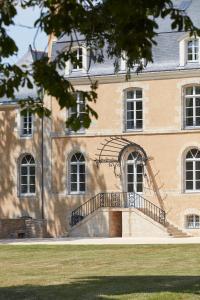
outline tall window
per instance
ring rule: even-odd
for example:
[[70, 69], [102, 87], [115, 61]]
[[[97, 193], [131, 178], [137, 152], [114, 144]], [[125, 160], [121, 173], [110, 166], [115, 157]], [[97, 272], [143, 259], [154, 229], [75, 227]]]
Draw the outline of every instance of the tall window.
[[85, 159], [82, 153], [78, 152], [73, 155], [70, 162], [70, 192], [73, 193], [84, 193], [85, 191]]
[[143, 125], [143, 109], [142, 94], [142, 90], [140, 89], [132, 89], [134, 90], [127, 91], [126, 94], [126, 130], [129, 131], [133, 130], [142, 129]]
[[200, 216], [198, 215], [189, 215], [187, 216], [186, 217], [186, 228], [191, 229], [200, 228]]
[[32, 155], [28, 154], [27, 154], [22, 157], [20, 165], [20, 194], [23, 195], [31, 195], [35, 194], [36, 189], [35, 184], [35, 161]]
[[185, 187], [186, 191], [200, 191], [200, 152], [199, 150], [194, 148], [189, 151], [188, 152], [186, 156], [186, 165], [185, 169], [186, 169], [185, 183]]
[[73, 52], [76, 60], [77, 61], [73, 62], [72, 66], [72, 70], [81, 70], [83, 67], [83, 50], [80, 46], [79, 48], [76, 48]]
[[200, 86], [190, 86], [192, 87], [187, 87], [185, 90], [185, 100], [184, 98], [185, 106], [185, 127], [200, 127]]
[[127, 171], [127, 192], [135, 192], [142, 193], [143, 191], [143, 167], [142, 158], [141, 156], [138, 152], [134, 151], [135, 152], [130, 153], [127, 159], [126, 165]]
[[188, 62], [198, 62], [199, 58], [199, 40], [197, 39], [193, 39], [189, 41], [188, 42], [187, 46], [188, 56]]
[[[77, 99], [76, 104], [76, 105], [70, 108], [69, 113], [69, 117], [71, 117], [76, 116], [80, 118], [80, 120], [81, 124], [83, 122], [83, 118], [85, 113], [85, 104], [82, 93], [80, 93], [80, 92], [76, 94]], [[82, 127], [81, 127], [78, 132], [84, 132], [84, 128]]]
[[31, 112], [29, 111], [28, 111], [24, 114], [26, 115], [21, 115], [21, 136], [31, 136], [33, 131], [33, 116]]

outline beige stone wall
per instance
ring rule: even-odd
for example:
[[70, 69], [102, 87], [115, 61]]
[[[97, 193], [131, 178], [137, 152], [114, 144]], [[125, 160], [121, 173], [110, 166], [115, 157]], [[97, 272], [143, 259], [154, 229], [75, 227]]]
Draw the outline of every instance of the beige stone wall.
[[[0, 168], [1, 172], [0, 181], [0, 219], [5, 218], [17, 218], [26, 215], [28, 215], [34, 218], [41, 218], [41, 204], [40, 200], [41, 186], [41, 152], [40, 121], [35, 118], [34, 122], [35, 128], [32, 138], [24, 138], [20, 137], [18, 122], [19, 122], [19, 113], [17, 107], [0, 107]], [[36, 177], [36, 197], [22, 197], [19, 193], [19, 161], [21, 154], [29, 153], [33, 155], [35, 159], [37, 172]]]
[[[187, 77], [186, 73], [179, 77], [151, 80], [138, 77], [137, 80], [104, 83], [100, 83], [98, 90], [98, 101], [93, 107], [99, 114], [98, 120], [92, 120], [91, 127], [82, 134], [70, 135], [66, 133], [65, 123], [67, 112], [60, 109], [55, 99], [45, 96], [45, 105], [52, 109], [51, 119], [45, 121], [44, 161], [45, 205], [45, 217], [48, 221], [49, 233], [55, 236], [63, 235], [70, 230], [69, 222], [72, 210], [99, 192], [125, 191], [123, 169], [120, 177], [115, 176], [113, 168], [103, 164], [97, 167], [94, 161], [97, 149], [107, 136], [114, 135], [121, 135], [143, 147], [147, 154], [149, 159], [146, 169], [145, 189], [144, 197], [156, 204], [165, 208], [169, 220], [181, 229], [185, 227], [185, 215], [192, 211], [200, 215], [200, 193], [185, 193], [183, 173], [185, 151], [191, 147], [200, 147], [200, 130], [182, 130], [182, 123], [183, 108], [182, 103], [182, 87], [189, 84], [200, 84], [200, 79], [196, 77]], [[32, 139], [21, 139], [17, 130], [17, 107], [0, 107], [0, 164], [1, 168], [0, 187], [0, 197], [1, 201], [0, 212], [0, 218], [15, 218], [27, 214], [34, 218], [41, 218], [41, 120], [35, 120], [35, 131]], [[143, 89], [144, 116], [144, 127], [143, 131], [124, 133], [124, 90], [136, 87]], [[33, 153], [37, 164], [37, 193], [35, 198], [20, 198], [18, 192], [18, 174], [17, 163], [21, 153]], [[69, 158], [75, 151], [81, 151], [86, 157], [86, 175], [87, 189], [85, 195], [69, 195], [68, 176]], [[77, 89], [89, 89], [89, 84], [77, 85]], [[200, 230], [189, 230], [194, 235], [200, 235]]]
[[[163, 206], [167, 213], [167, 216], [170, 221], [181, 228], [185, 227], [185, 215], [188, 209], [195, 208], [198, 212], [200, 209], [200, 193], [190, 194], [184, 192], [184, 182], [183, 175], [185, 150], [191, 147], [200, 147], [200, 143], [199, 138], [200, 130], [183, 130], [182, 117], [183, 114], [182, 97], [183, 86], [190, 84], [200, 84], [200, 79], [196, 77], [192, 78], [177, 78], [157, 80], [139, 80], [135, 81], [100, 84], [98, 90], [98, 101], [93, 107], [98, 112], [99, 116], [98, 120], [93, 120], [90, 128], [86, 130], [84, 135], [68, 135], [65, 130], [65, 120], [67, 112], [63, 110], [60, 111], [56, 101], [52, 100], [53, 113], [52, 122], [52, 193], [48, 200], [47, 210], [51, 217], [52, 222], [51, 228], [55, 229], [56, 234], [68, 231], [71, 211], [92, 196], [99, 192], [110, 191], [124, 191], [123, 176], [123, 169], [121, 178], [115, 176], [113, 168], [103, 164], [98, 168], [93, 160], [96, 158], [97, 149], [107, 136], [114, 135], [122, 135], [131, 141], [139, 144], [147, 153], [149, 160], [146, 170], [145, 191], [144, 196], [158, 206]], [[124, 132], [124, 90], [136, 87], [143, 88], [144, 118], [144, 131], [128, 133]], [[69, 191], [67, 177], [68, 171], [68, 160], [71, 154], [77, 151], [83, 152], [86, 158], [87, 172], [87, 190], [85, 196], [81, 195], [70, 195]], [[90, 86], [84, 85], [76, 86], [79, 88], [87, 90]], [[200, 230], [194, 230], [196, 235], [200, 234]]]

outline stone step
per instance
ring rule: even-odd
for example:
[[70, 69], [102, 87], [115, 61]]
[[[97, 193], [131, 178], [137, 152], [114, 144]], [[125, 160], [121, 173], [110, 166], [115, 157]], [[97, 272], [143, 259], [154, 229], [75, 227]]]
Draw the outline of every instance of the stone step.
[[168, 222], [166, 222], [165, 226], [166, 226], [168, 234], [171, 236], [176, 238], [189, 237], [189, 235], [181, 230], [177, 227], [173, 225]]

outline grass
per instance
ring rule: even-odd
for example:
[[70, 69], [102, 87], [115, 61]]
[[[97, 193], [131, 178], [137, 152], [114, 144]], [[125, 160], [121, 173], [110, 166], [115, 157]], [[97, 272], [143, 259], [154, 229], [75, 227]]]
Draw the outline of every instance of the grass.
[[35, 246], [0, 246], [0, 299], [10, 300], [40, 300], [56, 300], [65, 299], [69, 300], [96, 299], [102, 300], [113, 299], [135, 299], [166, 300], [170, 299], [175, 300], [181, 300], [200, 299], [200, 245], [162, 245], [132, 246], [128, 245], [69, 246]]

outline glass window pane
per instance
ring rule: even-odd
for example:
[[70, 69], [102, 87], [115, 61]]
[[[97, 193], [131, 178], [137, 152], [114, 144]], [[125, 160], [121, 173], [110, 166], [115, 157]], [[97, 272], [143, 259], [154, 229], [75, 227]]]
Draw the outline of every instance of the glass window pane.
[[21, 193], [23, 194], [27, 194], [28, 193], [28, 189], [27, 185], [21, 185]]
[[193, 190], [193, 181], [186, 181], [186, 190]]
[[129, 183], [133, 182], [134, 178], [133, 174], [128, 174], [128, 181]]
[[77, 182], [77, 174], [71, 174], [71, 182]]
[[[200, 95], [200, 86], [195, 86], [195, 93], [196, 95]], [[199, 98], [198, 97], [198, 99], [199, 99]]]
[[136, 110], [142, 110], [142, 101], [137, 101], [136, 104]]
[[27, 176], [21, 176], [21, 184], [27, 184]]
[[[200, 170], [200, 161], [196, 161], [195, 165], [196, 169], [196, 170]], [[199, 157], [199, 153], [198, 151], [197, 157]]]
[[186, 126], [193, 126], [193, 118], [187, 118], [186, 121]]
[[193, 115], [193, 108], [186, 108], [186, 117], [192, 117]]
[[35, 184], [35, 176], [30, 176], [30, 184]]
[[200, 181], [196, 181], [196, 189], [199, 190], [200, 190]]
[[77, 165], [71, 165], [71, 173], [77, 173]]
[[193, 107], [193, 98], [186, 98], [186, 107]]
[[22, 165], [21, 170], [21, 175], [27, 175], [27, 167], [23, 167]]
[[137, 129], [141, 129], [143, 125], [143, 121], [141, 120], [136, 120], [136, 127]]
[[200, 114], [200, 107], [198, 108], [196, 108], [196, 116], [198, 116], [199, 118]]
[[129, 164], [128, 167], [128, 173], [133, 173], [134, 168], [133, 165]]
[[80, 174], [80, 182], [85, 182], [85, 174]]
[[35, 185], [30, 185], [30, 193], [35, 193]]
[[187, 171], [186, 174], [186, 179], [188, 180], [192, 180], [193, 178], [193, 171]]
[[200, 180], [200, 171], [196, 171], [196, 179], [199, 180]]
[[132, 91], [128, 91], [127, 94], [127, 99], [133, 99], [134, 97], [134, 92]]
[[186, 90], [186, 95], [193, 95], [193, 87], [187, 87]]
[[143, 181], [143, 175], [141, 174], [137, 174], [137, 181], [138, 183], [142, 183]]
[[142, 111], [136, 111], [136, 119], [137, 119], [141, 120], [142, 118]]
[[134, 112], [132, 111], [128, 111], [127, 114], [127, 120], [133, 120], [134, 116]]
[[85, 191], [85, 183], [80, 183], [80, 191], [83, 192]]
[[80, 173], [85, 173], [85, 164], [81, 164], [79, 167]]
[[197, 117], [196, 120], [196, 126], [200, 126], [200, 117]]
[[35, 167], [34, 166], [30, 166], [30, 175], [35, 175]]
[[136, 90], [136, 98], [142, 98], [142, 90]]
[[133, 192], [134, 191], [133, 184], [128, 184], [128, 192]]
[[72, 193], [73, 191], [77, 191], [77, 184], [76, 183], [72, 183], [71, 185], [71, 189]]
[[137, 192], [140, 192], [138, 193], [143, 192], [143, 185], [139, 183], [137, 185]]
[[138, 166], [137, 164], [137, 173], [141, 173], [139, 174], [143, 173], [143, 167], [140, 163]]
[[186, 170], [193, 170], [193, 162], [186, 162]]
[[127, 129], [134, 129], [134, 122], [132, 121], [127, 121]]
[[127, 110], [134, 110], [134, 103], [130, 101], [128, 102], [127, 103]]

